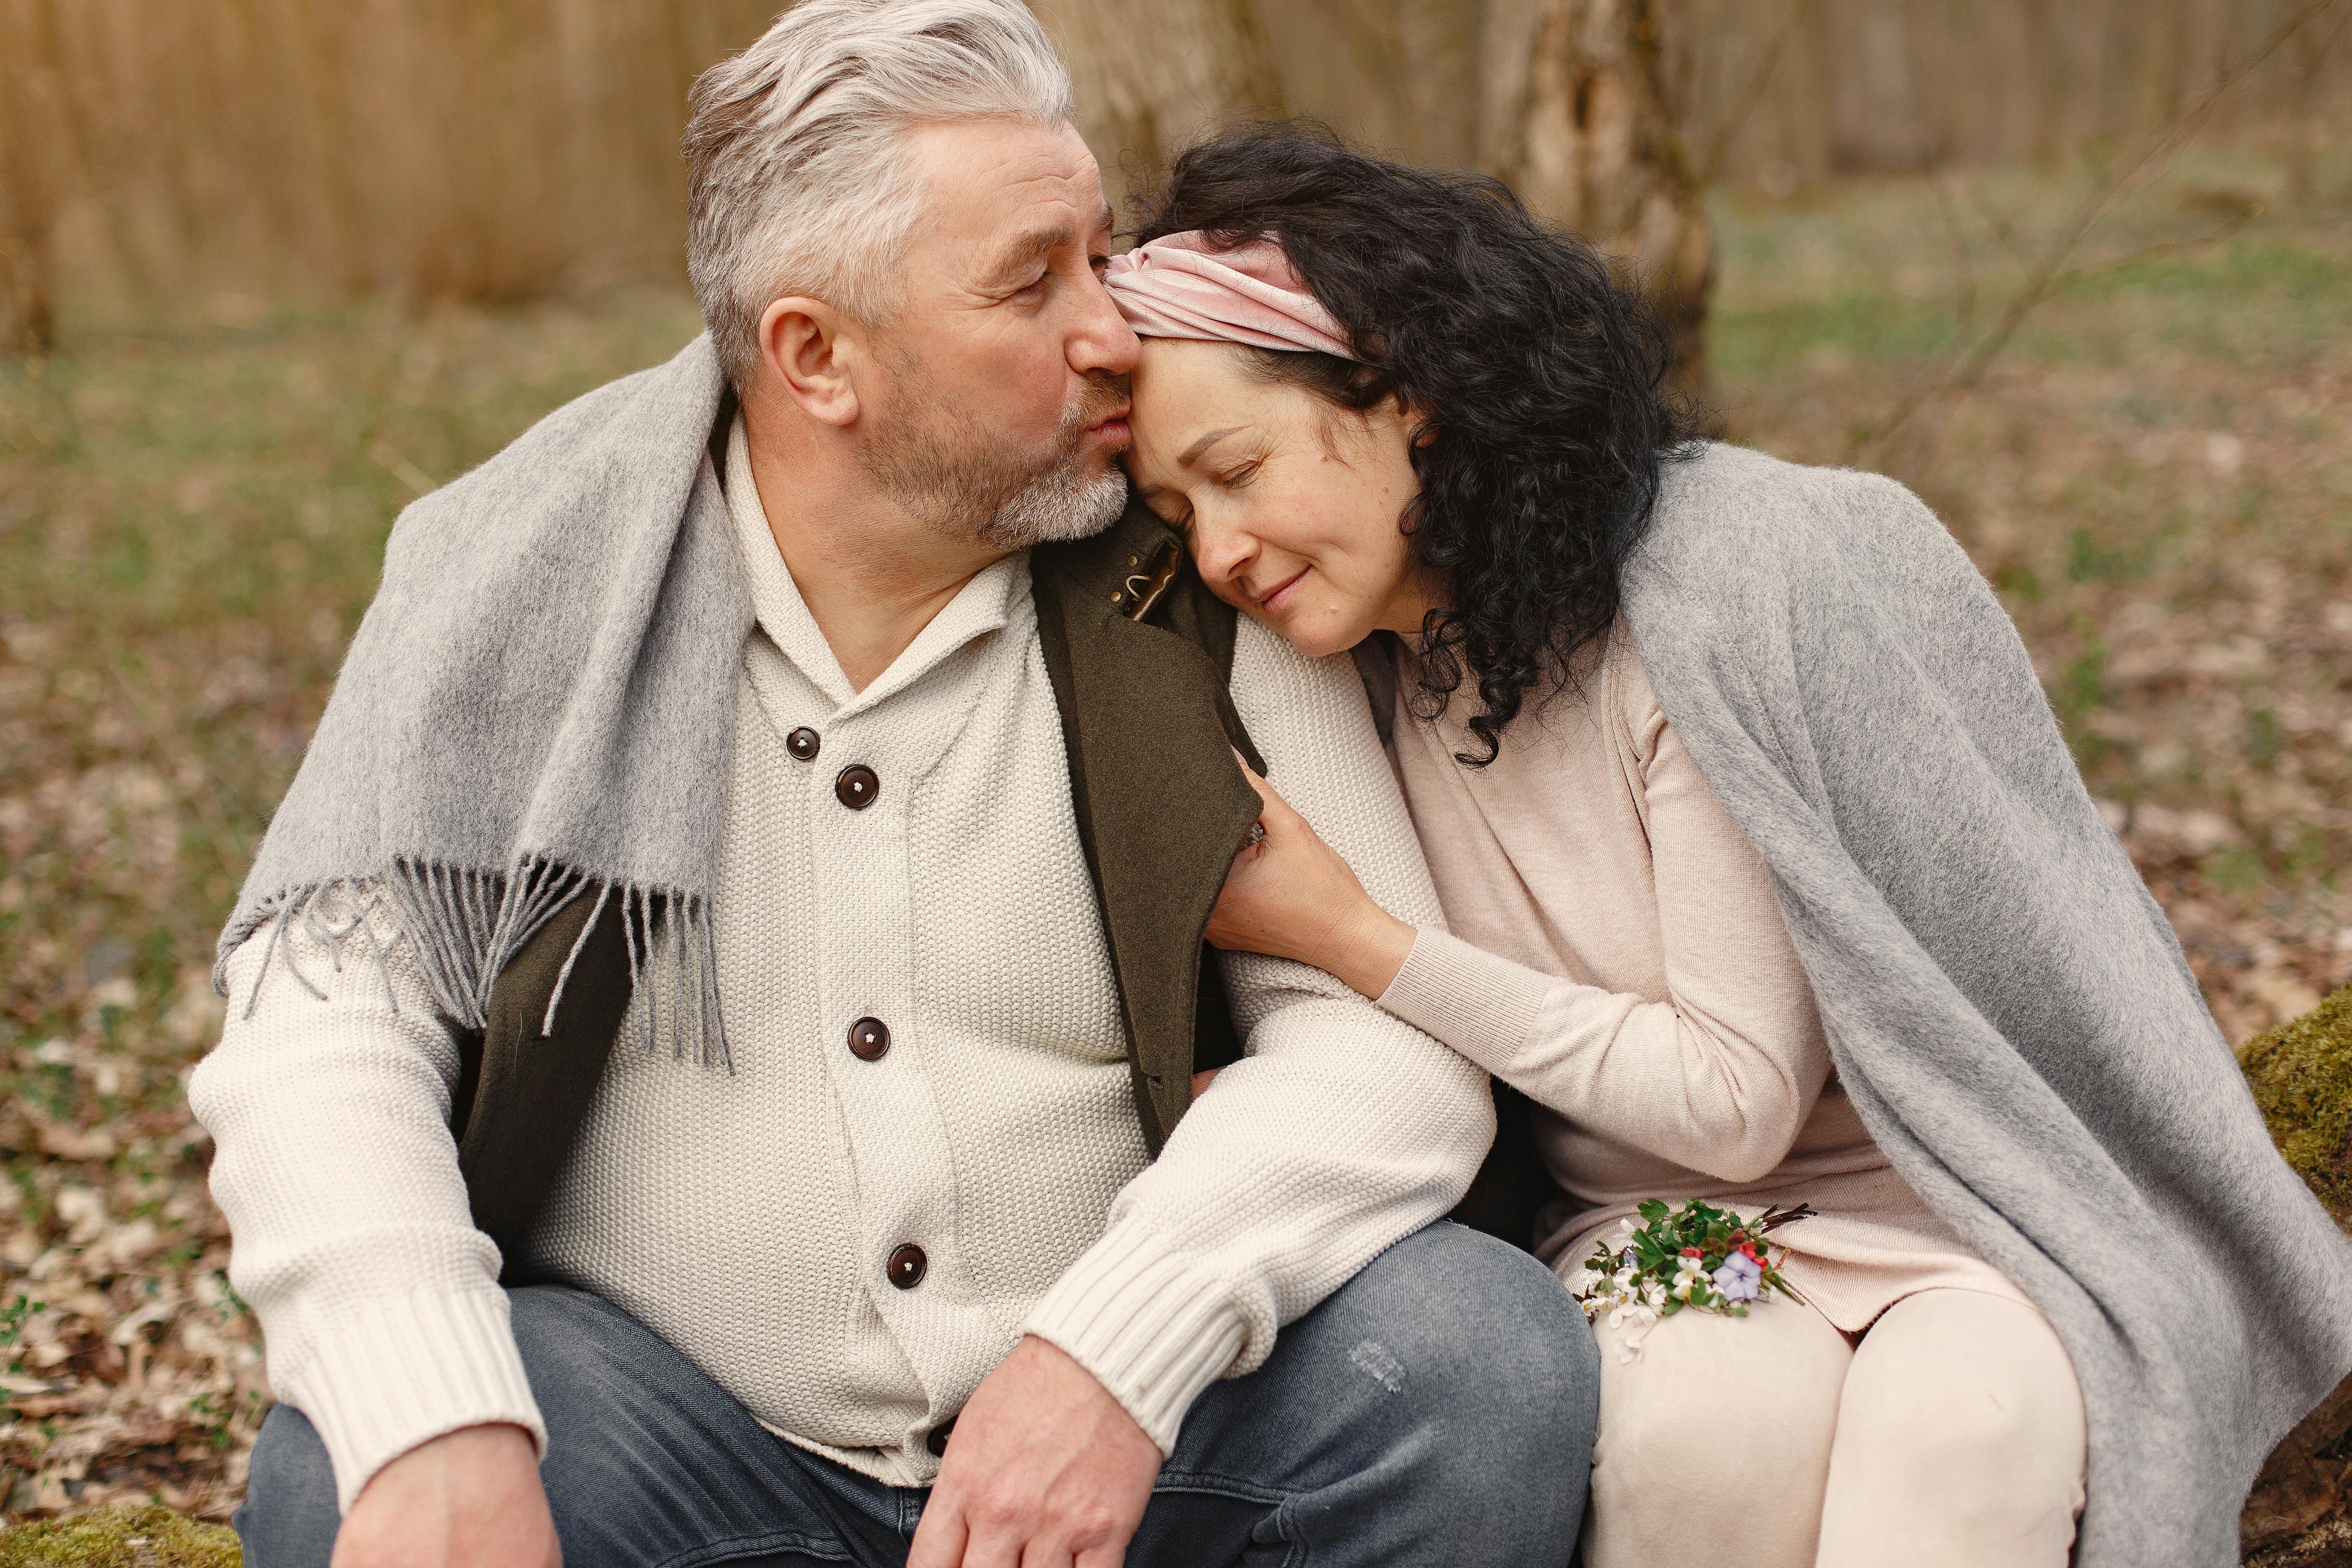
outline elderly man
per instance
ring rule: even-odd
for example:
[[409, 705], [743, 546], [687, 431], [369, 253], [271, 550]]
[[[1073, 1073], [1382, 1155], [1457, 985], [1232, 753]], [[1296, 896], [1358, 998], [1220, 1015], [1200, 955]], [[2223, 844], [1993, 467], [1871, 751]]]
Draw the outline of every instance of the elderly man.
[[1206, 596], [1115, 469], [1135, 342], [1098, 281], [1111, 237], [1094, 162], [1066, 121], [1066, 75], [1017, 0], [808, 0], [695, 89], [691, 269], [711, 331], [669, 363], [584, 397], [404, 517], [335, 695], [221, 944], [231, 1024], [190, 1085], [236, 1242], [232, 1278], [264, 1321], [277, 1391], [238, 1521], [249, 1564], [967, 1564], [1561, 1563], [1574, 1539], [1597, 1388], [1591, 1340], [1555, 1279], [1523, 1253], [1448, 1223], [1494, 1127], [1485, 1080], [1465, 1062], [1308, 969], [1243, 956], [1202, 971], [1202, 925], [1257, 808], [1233, 752], [1259, 759], [1393, 910], [1429, 922], [1437, 909], [1350, 667], [1311, 664]]

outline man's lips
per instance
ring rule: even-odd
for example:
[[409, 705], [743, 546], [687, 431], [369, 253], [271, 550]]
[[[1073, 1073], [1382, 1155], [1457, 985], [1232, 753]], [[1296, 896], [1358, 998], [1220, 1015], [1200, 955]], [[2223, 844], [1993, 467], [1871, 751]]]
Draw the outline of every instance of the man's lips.
[[1131, 442], [1131, 431], [1128, 419], [1129, 408], [1124, 405], [1086, 426], [1086, 434], [1098, 437], [1113, 447], [1124, 447]]

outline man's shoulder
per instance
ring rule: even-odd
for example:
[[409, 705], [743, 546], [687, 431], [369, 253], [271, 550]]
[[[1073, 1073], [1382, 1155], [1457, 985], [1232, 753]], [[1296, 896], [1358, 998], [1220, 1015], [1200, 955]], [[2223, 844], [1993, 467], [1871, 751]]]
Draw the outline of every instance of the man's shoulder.
[[1133, 500], [1109, 528], [1091, 537], [1039, 545], [1032, 553], [1033, 579], [1041, 584], [1052, 583], [1058, 591], [1081, 595], [1089, 602], [1132, 616], [1133, 606], [1151, 586], [1154, 575], [1180, 563], [1183, 552], [1179, 536], [1147, 508]]

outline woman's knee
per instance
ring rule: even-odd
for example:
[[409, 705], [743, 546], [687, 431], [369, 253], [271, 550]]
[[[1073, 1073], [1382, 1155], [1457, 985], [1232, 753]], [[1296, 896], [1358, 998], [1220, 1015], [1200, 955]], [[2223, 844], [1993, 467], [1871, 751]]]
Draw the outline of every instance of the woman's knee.
[[1592, 1526], [1585, 1546], [1589, 1568], [1639, 1568], [1687, 1556], [1691, 1540], [1738, 1539], [1747, 1562], [1758, 1568], [1800, 1568], [1811, 1559], [1847, 1349], [1843, 1337], [1808, 1306], [1777, 1300], [1754, 1309], [1742, 1320], [1686, 1310], [1647, 1329], [1637, 1358], [1618, 1355], [1627, 1331], [1596, 1325], [1602, 1358], [1602, 1409], [1592, 1478]]
[[1956, 1479], [1979, 1478], [1983, 1493], [2013, 1496], [2040, 1489], [2070, 1494], [2079, 1488], [2086, 1435], [2083, 1404], [2070, 1360], [2046, 1321], [2031, 1306], [1986, 1293], [1952, 1290], [1926, 1293], [1896, 1304], [1866, 1336], [1849, 1375], [1840, 1418], [1841, 1441], [1878, 1456], [1873, 1468], [1895, 1485], [1906, 1477], [1948, 1492]]
[[1790, 1302], [1770, 1302], [1739, 1319], [1686, 1310], [1642, 1331], [1640, 1353], [1630, 1360], [1620, 1352], [1630, 1330], [1594, 1326], [1602, 1358], [1602, 1409], [1596, 1465], [1615, 1482], [1637, 1489], [1685, 1489], [1741, 1500], [1744, 1507], [1825, 1474], [1848, 1352], [1842, 1335], [1810, 1308]]

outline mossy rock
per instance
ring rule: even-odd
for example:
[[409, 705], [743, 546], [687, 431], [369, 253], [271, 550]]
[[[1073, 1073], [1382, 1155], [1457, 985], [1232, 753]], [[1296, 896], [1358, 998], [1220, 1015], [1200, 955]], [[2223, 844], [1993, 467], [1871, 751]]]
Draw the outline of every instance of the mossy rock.
[[[2246, 1077], [2278, 1149], [2339, 1222], [2352, 1229], [2352, 986], [2328, 997], [2318, 1008], [2247, 1043], [2239, 1052]], [[2268, 1568], [2352, 1568], [2352, 1378], [2347, 1378], [2271, 1455], [2254, 1488], [2241, 1525], [2247, 1563]]]
[[59, 1521], [37, 1521], [0, 1529], [0, 1568], [240, 1568], [241, 1550], [234, 1532], [224, 1526], [186, 1520], [160, 1506], [131, 1512], [105, 1510]]
[[2247, 1043], [2239, 1055], [2257, 1103], [2282, 1153], [2339, 1221], [2352, 1222], [2352, 985], [2328, 997], [2318, 1008]]

